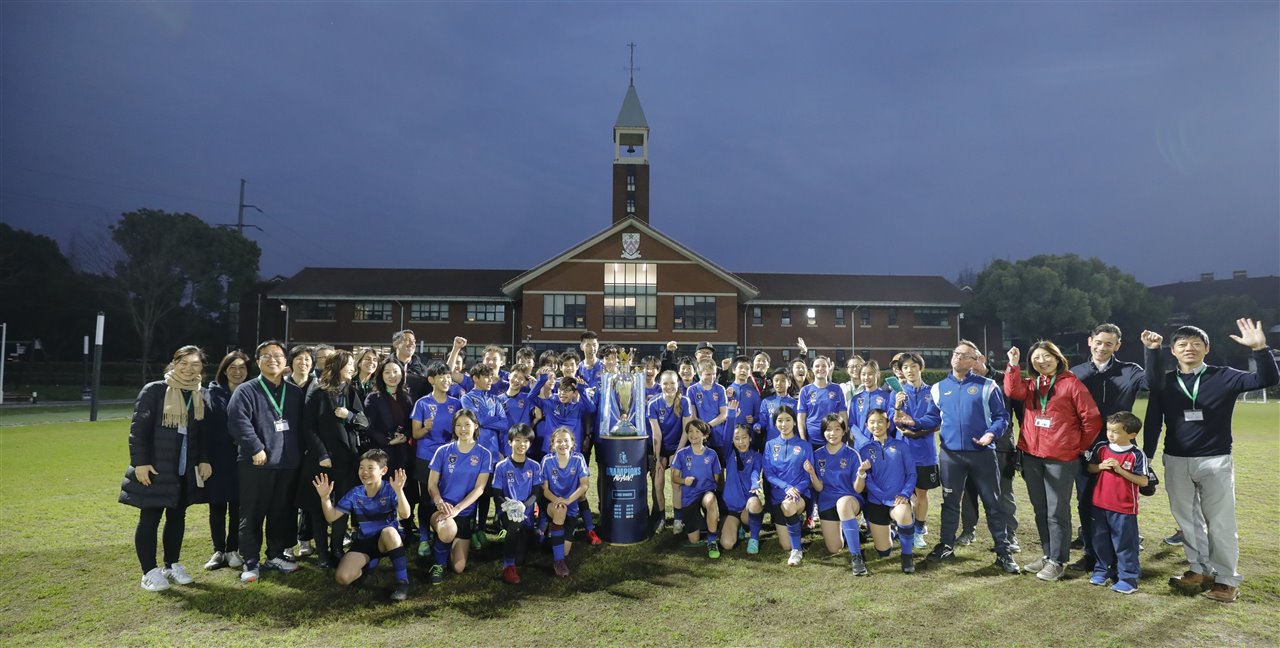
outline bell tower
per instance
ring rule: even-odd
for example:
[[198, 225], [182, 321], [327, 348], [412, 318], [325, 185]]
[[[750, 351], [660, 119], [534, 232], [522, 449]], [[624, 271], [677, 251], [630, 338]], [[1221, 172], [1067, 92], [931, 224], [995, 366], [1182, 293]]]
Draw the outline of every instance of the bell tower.
[[645, 223], [649, 223], [649, 178], [648, 153], [649, 128], [634, 85], [634, 44], [629, 44], [632, 49], [631, 81], [613, 129], [615, 154], [613, 173], [612, 223], [627, 217], [634, 217]]

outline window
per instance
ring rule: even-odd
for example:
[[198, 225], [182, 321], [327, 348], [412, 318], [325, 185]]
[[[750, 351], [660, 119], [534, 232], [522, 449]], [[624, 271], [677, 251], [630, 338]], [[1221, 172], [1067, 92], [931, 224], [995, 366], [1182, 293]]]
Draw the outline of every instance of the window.
[[296, 319], [301, 320], [334, 320], [336, 311], [336, 303], [332, 301], [309, 301], [299, 303], [296, 307]]
[[605, 329], [656, 329], [657, 264], [644, 263], [607, 263], [604, 267], [604, 320], [603, 325]]
[[634, 170], [628, 170], [627, 179], [627, 192], [634, 192], [636, 189], [635, 185], [636, 183], [635, 178], [635, 174]]
[[500, 303], [468, 303], [467, 308], [467, 322], [505, 322], [505, 305]]
[[845, 318], [845, 307], [836, 307], [835, 310], [835, 326], [842, 327], [846, 325]]
[[918, 308], [914, 310], [915, 327], [949, 327], [950, 323], [948, 310], [944, 308]]
[[673, 328], [691, 330], [716, 330], [716, 298], [712, 296], [675, 296], [674, 301], [674, 313]]
[[448, 304], [444, 302], [416, 302], [411, 305], [411, 309], [410, 320], [415, 321], [438, 322], [447, 322], [449, 319], [449, 313]]
[[896, 307], [892, 307], [888, 309], [888, 326], [898, 326], [898, 311]]
[[838, 349], [836, 355], [836, 362], [838, 366], [844, 366], [847, 360], [847, 356], [846, 351], [842, 349]]
[[636, 211], [635, 206], [635, 199], [628, 199], [626, 202], [626, 209], [628, 213], [633, 213]]
[[784, 348], [782, 352], [782, 359], [784, 363], [789, 363], [791, 356], [791, 350], [788, 348]]
[[586, 296], [579, 294], [544, 294], [543, 323], [543, 329], [565, 328], [574, 329], [581, 329], [586, 328], [585, 320], [586, 310]]
[[430, 345], [420, 341], [418, 343], [418, 352], [424, 362], [429, 362], [434, 360], [442, 362], [446, 360], [451, 349], [451, 346], [441, 345]]
[[762, 326], [762, 312], [760, 307], [757, 306], [752, 308], [752, 326]]
[[806, 318], [808, 327], [813, 327], [817, 325], [816, 313], [816, 309], [811, 307], [806, 309]]
[[783, 307], [781, 311], [781, 326], [791, 326], [791, 320], [790, 307]]
[[871, 324], [871, 308], [864, 308], [860, 313], [860, 326], [865, 327], [869, 327]]
[[381, 301], [369, 301], [365, 302], [356, 302], [354, 308], [354, 314], [353, 321], [390, 321], [392, 318], [392, 306], [391, 302]]

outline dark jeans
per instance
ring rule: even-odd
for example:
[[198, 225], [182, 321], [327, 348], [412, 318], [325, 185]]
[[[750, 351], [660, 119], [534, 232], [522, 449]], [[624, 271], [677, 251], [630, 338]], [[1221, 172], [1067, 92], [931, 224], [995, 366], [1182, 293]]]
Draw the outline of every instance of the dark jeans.
[[[209, 523], [212, 539], [212, 543], [215, 551], [224, 553], [237, 551], [239, 546], [239, 502], [209, 504]], [[228, 518], [233, 522], [228, 529]]]
[[1095, 573], [1137, 586], [1140, 578], [1138, 528], [1136, 515], [1119, 513], [1095, 507], [1092, 513], [1093, 544], [1096, 552]]
[[[1005, 519], [1007, 535], [1012, 536], [1018, 530], [1018, 522], [1016, 516], [1017, 507], [1013, 489], [1014, 463], [1014, 453], [996, 450], [996, 454], [1000, 475], [1000, 507]], [[978, 516], [978, 491], [976, 486], [972, 481], [966, 480], [964, 497], [962, 501], [961, 527], [964, 532], [973, 532], [976, 528]]]
[[145, 574], [156, 567], [157, 533], [162, 515], [165, 520], [163, 535], [164, 564], [167, 567], [179, 561], [181, 548], [184, 536], [186, 506], [178, 507], [141, 509], [138, 524], [135, 531], [135, 547], [142, 571]]
[[1005, 519], [999, 503], [1000, 489], [1000, 474], [994, 450], [964, 451], [953, 451], [943, 448], [940, 453], [940, 468], [944, 495], [942, 509], [940, 543], [954, 547], [960, 518], [960, 509], [967, 479], [975, 484], [987, 517], [988, 528], [994, 540], [997, 554], [1008, 555], [1008, 545]]
[[1093, 522], [1092, 489], [1096, 478], [1087, 471], [1087, 460], [1080, 458], [1079, 467], [1075, 480], [1075, 489], [1077, 500], [1077, 515], [1080, 522], [1080, 536], [1083, 544], [1084, 558], [1091, 563], [1095, 558], [1095, 553], [1092, 548], [1093, 536], [1092, 528]]
[[266, 556], [268, 560], [283, 556], [284, 550], [297, 543], [296, 491], [297, 483], [297, 470], [261, 468], [248, 463], [239, 463], [240, 508], [239, 536], [241, 553], [247, 566], [257, 566], [263, 541], [263, 529], [265, 520]]

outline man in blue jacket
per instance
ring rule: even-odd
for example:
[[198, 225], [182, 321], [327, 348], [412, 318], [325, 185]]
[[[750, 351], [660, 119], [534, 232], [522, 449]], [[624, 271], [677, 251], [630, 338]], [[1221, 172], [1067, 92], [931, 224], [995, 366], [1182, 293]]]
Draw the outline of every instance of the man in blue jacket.
[[970, 341], [962, 340], [954, 349], [951, 359], [951, 372], [932, 387], [932, 402], [924, 415], [916, 419], [900, 411], [895, 416], [895, 423], [901, 426], [939, 427], [938, 435], [941, 443], [940, 463], [943, 491], [940, 541], [926, 558], [932, 563], [955, 560], [954, 548], [960, 519], [960, 506], [967, 479], [976, 485], [985, 510], [989, 530], [995, 542], [996, 564], [1010, 575], [1020, 573], [1020, 568], [1010, 555], [1004, 516], [999, 504], [1000, 476], [993, 444], [1008, 429], [1008, 416], [999, 385], [972, 372], [979, 356], [978, 346]]

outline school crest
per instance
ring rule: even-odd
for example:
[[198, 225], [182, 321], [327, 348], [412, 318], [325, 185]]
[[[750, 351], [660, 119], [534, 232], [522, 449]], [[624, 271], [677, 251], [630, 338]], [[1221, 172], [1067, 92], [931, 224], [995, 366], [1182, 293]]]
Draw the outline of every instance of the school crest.
[[631, 260], [642, 258], [639, 251], [640, 243], [640, 233], [631, 232], [622, 234], [622, 251], [621, 258]]
[[826, 459], [820, 458], [821, 459], [817, 459], [817, 462], [819, 471], [825, 471], [825, 469]]
[[884, 403], [884, 398], [881, 396], [877, 396], [875, 400], [876, 401], [876, 405], [882, 407]]
[[473, 457], [470, 457], [470, 464], [473, 466], [477, 466], [479, 463], [479, 457], [475, 456], [471, 456]]
[[975, 386], [971, 386], [965, 391], [970, 395], [974, 395], [978, 393], [978, 388]]
[[515, 475], [514, 471], [507, 471], [506, 475], [508, 484], [509, 483], [514, 483], [515, 479]]
[[798, 456], [802, 454], [802, 452], [801, 448], [797, 446], [798, 447], [793, 447], [793, 451], [792, 454], [796, 456]]
[[782, 447], [776, 445], [772, 447], [772, 456], [774, 460], [778, 460]]
[[704, 464], [708, 464], [709, 466], [711, 456], [707, 456], [703, 458]]
[[848, 467], [848, 463], [847, 459], [841, 459], [839, 463], [840, 469], [844, 469]]

